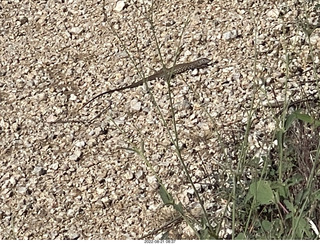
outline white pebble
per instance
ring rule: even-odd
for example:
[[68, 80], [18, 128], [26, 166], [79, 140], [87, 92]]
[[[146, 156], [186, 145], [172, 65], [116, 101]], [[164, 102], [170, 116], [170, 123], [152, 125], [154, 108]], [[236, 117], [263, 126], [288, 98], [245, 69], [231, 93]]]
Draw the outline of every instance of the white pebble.
[[71, 94], [69, 99], [71, 100], [69, 101], [75, 101], [77, 98], [77, 96], [73, 94]]
[[229, 31], [224, 33], [222, 37], [224, 40], [230, 40], [236, 38], [238, 35], [238, 31], [234, 29], [234, 30]]
[[130, 102], [130, 106], [132, 110], [136, 111], [140, 111], [141, 107], [141, 102], [140, 102], [135, 99], [134, 99]]
[[118, 12], [119, 12], [123, 10], [125, 6], [126, 5], [124, 1], [118, 1], [115, 8], [113, 9]]

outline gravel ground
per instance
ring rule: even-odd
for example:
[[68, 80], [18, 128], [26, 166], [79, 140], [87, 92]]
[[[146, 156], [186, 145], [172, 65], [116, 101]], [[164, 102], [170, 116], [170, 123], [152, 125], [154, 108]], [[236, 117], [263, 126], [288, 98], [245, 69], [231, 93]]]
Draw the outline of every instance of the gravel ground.
[[[1, 52], [0, 75], [0, 187], [0, 239], [137, 239], [173, 219], [176, 214], [168, 207], [164, 207], [158, 194], [158, 183], [144, 162], [135, 153], [124, 149], [133, 144], [138, 147], [143, 140], [145, 153], [168, 188], [197, 217], [200, 213], [194, 194], [184, 175], [167, 132], [166, 132], [145, 88], [141, 87], [114, 93], [98, 99], [77, 113], [82, 104], [100, 92], [140, 80], [139, 73], [123, 47], [124, 44], [134, 61], [146, 76], [161, 68], [161, 59], [158, 54], [150, 23], [144, 18], [151, 15], [150, 4], [146, 1], [84, 1], [15, 1], [0, 2], [0, 48]], [[260, 158], [266, 149], [260, 142], [268, 140], [268, 134], [274, 127], [273, 116], [277, 108], [268, 108], [267, 103], [276, 104], [284, 99], [285, 69], [285, 49], [290, 55], [290, 77], [288, 89], [297, 99], [314, 92], [311, 59], [306, 36], [298, 22], [307, 12], [306, 23], [319, 25], [319, 13], [316, 8], [301, 1], [240, 1], [179, 0], [175, 1], [156, 1], [153, 10], [155, 31], [165, 63], [172, 65], [179, 37], [189, 15], [190, 21], [185, 29], [182, 41], [183, 47], [178, 63], [189, 62], [205, 56], [216, 63], [205, 69], [195, 70], [179, 75], [171, 82], [177, 116], [177, 129], [180, 136], [183, 155], [195, 182], [205, 201], [205, 206], [213, 217], [222, 212], [226, 199], [216, 194], [220, 186], [208, 187], [208, 174], [216, 181], [226, 156], [233, 157], [237, 149], [235, 144], [242, 138], [247, 122], [247, 113], [254, 98], [257, 109], [253, 116], [252, 132], [249, 137], [250, 149]], [[166, 84], [162, 81], [152, 81], [150, 87], [158, 104], [170, 126], [171, 116]], [[176, 239], [195, 238], [191, 230], [183, 222], [172, 227], [169, 236]], [[311, 37], [315, 64], [319, 64], [320, 31], [316, 28]], [[90, 124], [72, 123], [49, 123], [60, 119], [74, 119], [89, 120], [105, 109], [104, 113]], [[222, 236], [228, 232], [227, 222]], [[148, 238], [155, 238], [157, 233]]]

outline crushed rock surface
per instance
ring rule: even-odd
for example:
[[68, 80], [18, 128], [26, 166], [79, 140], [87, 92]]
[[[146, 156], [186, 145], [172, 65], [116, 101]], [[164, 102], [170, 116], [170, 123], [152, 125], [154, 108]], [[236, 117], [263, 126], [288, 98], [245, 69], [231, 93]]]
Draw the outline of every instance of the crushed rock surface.
[[[153, 7], [154, 27], [144, 17], [150, 17], [151, 6], [148, 1], [0, 1], [0, 48], [1, 52], [0, 73], [0, 221], [0, 239], [139, 239], [177, 216], [172, 209], [164, 206], [158, 193], [159, 184], [145, 162], [135, 153], [125, 148], [140, 148], [143, 141], [145, 155], [161, 178], [168, 190], [197, 218], [201, 213], [193, 191], [184, 174], [169, 136], [145, 87], [140, 87], [103, 96], [79, 111], [83, 103], [102, 91], [130, 84], [162, 68], [161, 58], [158, 54], [153, 29], [158, 40], [163, 61], [169, 66], [173, 65], [180, 34], [187, 22], [181, 43], [183, 47], [177, 63], [190, 62], [202, 57], [214, 60], [214, 66], [181, 74], [171, 81], [178, 133], [185, 162], [213, 220], [222, 215], [227, 198], [219, 194], [220, 182], [228, 183], [226, 162], [236, 157], [238, 144], [243, 137], [252, 103], [255, 109], [249, 142], [250, 148], [260, 158], [268, 149], [268, 134], [275, 128], [274, 117], [276, 107], [266, 106], [283, 101], [286, 95], [284, 88], [287, 81], [287, 94], [293, 94], [296, 99], [316, 91], [312, 72], [313, 68], [306, 36], [298, 22], [307, 13], [306, 22], [319, 26], [319, 11], [304, 1], [207, 1], [203, 0], [157, 1]], [[170, 129], [172, 129], [171, 114], [167, 84], [158, 80], [150, 82], [149, 86]], [[183, 221], [171, 228], [169, 236], [174, 239], [188, 239], [196, 237]], [[310, 38], [317, 71], [319, 63], [320, 30], [316, 29]], [[97, 116], [91, 123], [51, 123], [59, 119], [89, 120]], [[290, 80], [286, 80], [286, 50], [291, 55], [289, 68]], [[222, 237], [229, 231], [226, 223]], [[148, 238], [155, 238], [158, 232]]]

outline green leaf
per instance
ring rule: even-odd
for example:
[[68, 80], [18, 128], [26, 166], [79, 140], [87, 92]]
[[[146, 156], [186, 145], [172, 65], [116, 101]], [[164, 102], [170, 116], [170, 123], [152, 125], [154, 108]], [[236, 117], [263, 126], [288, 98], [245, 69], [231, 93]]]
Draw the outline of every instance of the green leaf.
[[276, 191], [279, 195], [280, 196], [285, 198], [287, 197], [289, 193], [287, 185], [282, 183], [276, 182], [272, 182], [271, 184], [271, 188]]
[[184, 210], [183, 211], [183, 207], [180, 201], [178, 204], [174, 204], [174, 209], [178, 211], [178, 212], [182, 214]]
[[277, 143], [279, 148], [283, 147], [283, 143], [284, 131], [282, 130], [278, 130], [276, 133], [277, 142], [279, 143]]
[[291, 113], [293, 114], [288, 115], [285, 122], [285, 131], [287, 131], [289, 129], [293, 122], [296, 118], [296, 114], [295, 113]]
[[319, 120], [315, 120], [314, 118], [307, 114], [303, 114], [297, 111], [297, 112], [292, 113], [294, 114], [296, 118], [300, 120], [308, 123], [313, 124], [317, 127], [320, 126], [320, 122]]
[[319, 127], [320, 125], [320, 121], [319, 120], [315, 120], [315, 123], [314, 123], [316, 127]]
[[286, 207], [287, 207], [290, 212], [295, 213], [296, 212], [296, 208], [294, 207], [293, 203], [287, 200], [284, 200], [284, 203]]
[[159, 191], [159, 193], [164, 204], [167, 205], [173, 205], [174, 203], [173, 197], [172, 197], [170, 193], [168, 193], [166, 189], [161, 185]]
[[308, 223], [304, 218], [300, 218], [296, 217], [297, 218], [293, 218], [293, 226], [297, 226], [297, 228], [295, 230], [293, 237], [295, 239], [300, 239], [304, 237], [304, 234], [308, 232], [308, 230], [310, 227]]
[[304, 189], [306, 190], [301, 190], [296, 194], [294, 203], [299, 206], [309, 195], [309, 189]]
[[257, 203], [262, 205], [274, 203], [275, 202], [275, 198], [274, 197], [273, 192], [268, 181], [259, 181], [251, 184], [249, 190], [250, 194], [253, 195], [256, 199]]
[[244, 233], [240, 233], [234, 238], [237, 240], [246, 240], [246, 237]]
[[302, 114], [298, 112], [293, 113], [295, 114], [296, 118], [302, 121], [309, 123], [313, 123], [314, 119], [310, 116], [306, 114]]
[[261, 224], [262, 224], [262, 228], [267, 232], [269, 232], [272, 228], [272, 223], [271, 222], [267, 220], [263, 220]]

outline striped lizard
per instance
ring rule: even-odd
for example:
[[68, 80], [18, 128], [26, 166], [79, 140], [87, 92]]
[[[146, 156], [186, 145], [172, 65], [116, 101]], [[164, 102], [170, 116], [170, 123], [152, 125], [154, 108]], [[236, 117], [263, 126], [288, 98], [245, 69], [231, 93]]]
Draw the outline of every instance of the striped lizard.
[[[212, 60], [210, 60], [206, 58], [202, 58], [195, 61], [187, 63], [178, 64], [170, 68], [163, 68], [155, 73], [130, 85], [122, 87], [109, 90], [101, 93], [95, 96], [87, 102], [79, 109], [77, 110], [79, 111], [84, 107], [99, 97], [103, 96], [103, 95], [112, 93], [117, 91], [121, 91], [127, 89], [134, 88], [143, 85], [144, 83], [145, 82], [154, 80], [158, 78], [169, 79], [169, 78], [192, 69], [198, 68], [202, 68], [208, 66], [211, 61]], [[83, 121], [73, 120], [69, 120], [65, 121], [61, 120], [60, 120], [55, 121], [50, 123], [62, 123], [75, 122], [79, 122], [83, 123]]]
[[198, 68], [202, 68], [208, 66], [211, 60], [210, 60], [206, 58], [202, 58], [195, 61], [187, 63], [178, 64], [170, 68], [164, 68], [149, 76], [144, 79], [142, 79], [130, 85], [113, 89], [103, 92], [95, 96], [83, 105], [79, 110], [80, 110], [94, 100], [106, 94], [109, 94], [114, 92], [137, 87], [142, 85], [147, 81], [151, 81], [156, 79], [159, 78], [167, 79], [171, 75], [172, 77], [176, 75], [192, 69]]

